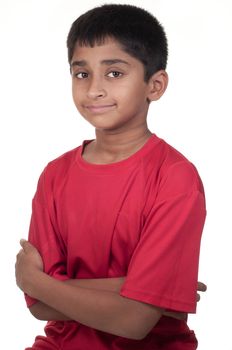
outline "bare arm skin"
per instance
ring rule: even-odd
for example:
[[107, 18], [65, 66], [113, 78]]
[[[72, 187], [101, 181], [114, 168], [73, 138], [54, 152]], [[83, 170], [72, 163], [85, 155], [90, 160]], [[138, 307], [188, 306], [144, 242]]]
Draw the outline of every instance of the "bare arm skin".
[[[45, 313], [45, 319], [49, 319], [52, 312], [52, 320], [62, 317], [66, 320], [70, 319], [95, 329], [123, 337], [134, 339], [141, 339], [145, 337], [156, 324], [164, 312], [164, 310], [154, 306], [126, 298], [120, 296], [118, 292], [124, 280], [108, 279], [97, 280], [98, 286], [96, 288], [96, 280], [71, 280], [67, 282], [58, 281], [43, 272], [43, 262], [37, 250], [29, 243], [25, 241], [21, 243], [23, 248], [19, 253], [17, 257], [16, 268], [16, 280], [19, 287], [25, 292], [36, 299], [41, 301], [30, 308], [35, 312]], [[108, 283], [103, 288], [101, 283]], [[91, 282], [93, 286], [97, 289], [91, 289]], [[110, 282], [112, 290], [108, 290]], [[89, 283], [88, 287], [83, 283]], [[115, 283], [113, 288], [111, 282]]]
[[[117, 293], [119, 293], [122, 286], [125, 280], [125, 277], [120, 277], [116, 278], [92, 279], [74, 279], [68, 280], [63, 283], [83, 288], [103, 290], [107, 291], [111, 291]], [[32, 305], [29, 309], [32, 315], [37, 319], [47, 321], [51, 320], [56, 321], [65, 321], [71, 319], [54, 309], [45, 304], [40, 301], [39, 300], [36, 304]], [[187, 313], [177, 312], [164, 311], [163, 315], [177, 319], [182, 320], [187, 320]], [[198, 292], [205, 292], [207, 288], [205, 284], [201, 282], [198, 282]], [[201, 300], [200, 299], [200, 295], [201, 294], [197, 293], [197, 301]]]
[[[56, 280], [41, 272], [37, 272], [29, 284], [25, 283], [25, 287], [30, 295], [37, 298], [70, 318], [82, 324], [92, 328], [123, 337], [134, 339], [141, 339], [145, 337], [156, 324], [162, 315], [162, 310], [153, 306], [122, 297], [117, 293], [108, 291], [83, 288], [66, 284]], [[35, 281], [38, 277], [40, 281], [39, 287]]]
[[41, 257], [35, 247], [26, 241], [21, 241], [22, 248], [17, 256], [16, 267], [16, 277], [17, 285], [27, 294], [53, 309], [66, 316], [67, 318], [78, 322], [89, 327], [112, 334], [132, 339], [143, 339], [157, 323], [162, 315], [163, 310], [153, 306], [127, 298], [121, 297], [117, 292], [78, 287], [57, 280], [49, 276], [43, 272], [43, 262]]
[[[124, 282], [125, 278], [123, 276], [118, 278], [90, 279], [73, 279], [67, 280], [63, 283], [70, 285], [79, 287], [83, 288], [103, 290], [112, 292], [119, 293], [121, 287]], [[69, 320], [71, 319], [54, 309], [45, 304], [40, 301], [37, 302], [29, 308], [32, 315], [36, 318], [40, 320], [45, 320], [62, 321]]]

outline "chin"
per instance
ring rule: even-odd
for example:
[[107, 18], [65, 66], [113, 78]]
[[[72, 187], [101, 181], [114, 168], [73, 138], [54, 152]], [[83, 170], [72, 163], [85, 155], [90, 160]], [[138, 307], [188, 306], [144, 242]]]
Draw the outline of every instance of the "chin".
[[122, 127], [120, 126], [122, 125], [118, 125], [115, 123], [109, 122], [109, 116], [108, 121], [104, 118], [104, 120], [99, 120], [99, 118], [85, 118], [95, 129], [100, 130], [114, 130]]

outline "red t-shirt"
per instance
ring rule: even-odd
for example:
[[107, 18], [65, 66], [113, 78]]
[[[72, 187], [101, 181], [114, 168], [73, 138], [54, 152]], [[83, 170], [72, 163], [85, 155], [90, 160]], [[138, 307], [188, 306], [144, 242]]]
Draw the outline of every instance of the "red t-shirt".
[[[33, 200], [33, 208], [29, 236], [30, 242], [36, 246], [42, 256], [46, 273], [60, 280], [79, 278], [101, 278], [127, 276], [121, 291], [122, 296], [167, 309], [194, 313], [196, 309], [196, 295], [200, 242], [206, 213], [203, 186], [196, 169], [185, 157], [164, 141], [153, 134], [142, 148], [127, 159], [115, 163], [99, 165], [86, 162], [82, 157], [83, 150], [88, 141], [84, 141], [82, 146], [68, 152], [48, 164], [40, 177], [36, 194]], [[147, 350], [163, 349], [167, 350], [196, 349], [197, 342], [193, 332], [189, 330], [186, 322], [163, 316], [154, 329], [142, 340], [132, 340], [112, 335], [86, 327], [76, 322], [49, 322], [45, 328], [47, 337], [37, 337], [35, 344], [45, 344], [46, 349], [55, 349], [55, 343], [64, 350], [142, 349]], [[27, 296], [27, 303], [30, 307], [35, 301]]]

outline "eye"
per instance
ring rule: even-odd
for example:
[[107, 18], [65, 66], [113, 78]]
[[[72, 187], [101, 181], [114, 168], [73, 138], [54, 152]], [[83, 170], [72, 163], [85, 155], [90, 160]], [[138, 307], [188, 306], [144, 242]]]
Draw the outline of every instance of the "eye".
[[118, 78], [122, 76], [124, 74], [118, 71], [112, 71], [107, 74], [107, 76], [111, 78]]
[[72, 74], [75, 75], [73, 76], [79, 79], [84, 79], [88, 78], [88, 73], [84, 72], [78, 72], [80, 73], [76, 73]]

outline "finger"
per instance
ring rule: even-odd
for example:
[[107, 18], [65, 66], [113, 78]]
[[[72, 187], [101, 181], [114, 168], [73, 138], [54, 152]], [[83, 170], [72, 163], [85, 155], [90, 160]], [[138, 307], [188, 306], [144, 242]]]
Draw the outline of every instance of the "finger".
[[199, 302], [201, 298], [200, 294], [197, 293], [197, 302]]
[[175, 312], [164, 312], [164, 315], [170, 317], [180, 320], [186, 320], [187, 318], [187, 313]]
[[25, 239], [20, 239], [20, 244], [23, 249], [24, 249], [27, 242]]
[[23, 249], [21, 248], [16, 256], [16, 260], [17, 259], [19, 258], [23, 251]]
[[207, 286], [203, 283], [202, 282], [198, 282], [197, 286], [197, 290], [203, 292], [205, 292], [207, 290]]
[[20, 242], [21, 247], [23, 248], [24, 252], [26, 252], [30, 249], [33, 249], [34, 247], [31, 243], [24, 239], [21, 239]]

